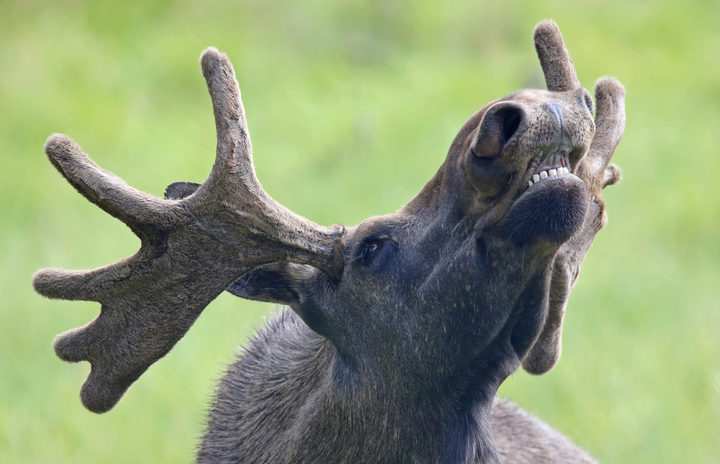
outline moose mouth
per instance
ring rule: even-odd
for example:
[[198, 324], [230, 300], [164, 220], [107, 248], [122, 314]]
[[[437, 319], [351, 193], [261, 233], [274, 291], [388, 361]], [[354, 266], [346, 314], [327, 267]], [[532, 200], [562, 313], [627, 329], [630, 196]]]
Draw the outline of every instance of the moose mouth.
[[566, 153], [555, 153], [533, 161], [526, 174], [526, 187], [513, 203], [505, 219], [508, 234], [512, 241], [521, 246], [544, 241], [563, 243], [578, 231], [582, 225], [587, 208], [588, 195], [584, 182], [571, 171], [571, 155]]
[[538, 173], [533, 174], [532, 178], [528, 182], [528, 187], [532, 187], [533, 185], [538, 183], [544, 180], [552, 177], [565, 175], [570, 173], [569, 169], [562, 166], [555, 168], [551, 168], [547, 170], [543, 170]]
[[528, 171], [529, 178], [528, 181], [528, 188], [562, 176], [573, 175], [567, 166], [570, 166], [569, 156], [565, 154], [555, 154], [546, 157], [541, 160], [535, 160]]

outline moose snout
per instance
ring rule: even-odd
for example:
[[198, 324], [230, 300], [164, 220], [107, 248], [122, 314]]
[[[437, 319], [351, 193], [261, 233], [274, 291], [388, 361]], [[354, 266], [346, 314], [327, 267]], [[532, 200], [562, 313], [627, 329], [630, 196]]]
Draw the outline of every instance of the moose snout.
[[495, 158], [502, 152], [504, 147], [517, 132], [522, 123], [526, 117], [525, 111], [519, 104], [512, 102], [500, 102], [489, 108], [482, 119], [477, 136], [472, 148], [473, 153], [476, 157], [483, 158]]
[[466, 177], [475, 188], [480, 199], [492, 198], [506, 191], [511, 193], [516, 190], [508, 189], [514, 179], [518, 182], [514, 185], [526, 188], [534, 173], [541, 176], [541, 171], [565, 168], [572, 172], [587, 149], [594, 132], [594, 124], [592, 118], [592, 99], [585, 89], [579, 88], [567, 91], [555, 92], [529, 89], [517, 92], [488, 106], [481, 115], [469, 149], [462, 156], [462, 164]]

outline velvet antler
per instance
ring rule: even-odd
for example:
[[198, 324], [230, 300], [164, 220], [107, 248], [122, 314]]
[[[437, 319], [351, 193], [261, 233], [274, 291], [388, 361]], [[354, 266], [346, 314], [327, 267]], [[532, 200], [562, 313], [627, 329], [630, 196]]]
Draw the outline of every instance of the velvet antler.
[[[544, 328], [523, 363], [523, 367], [529, 372], [539, 374], [549, 371], [558, 361], [561, 353], [562, 324], [569, 295], [578, 275], [582, 261], [593, 241], [595, 234], [607, 223], [602, 188], [620, 181], [622, 171], [615, 165], [608, 164], [623, 134], [625, 122], [624, 89], [617, 80], [607, 77], [599, 79], [595, 87], [596, 110], [595, 121], [595, 133], [590, 147], [575, 170], [575, 174], [584, 181], [590, 194], [591, 202], [581, 231], [561, 247], [554, 262], [550, 296], [550, 307]], [[564, 44], [559, 28], [553, 21], [543, 21], [536, 26], [534, 37], [537, 52], [549, 91], [565, 91], [581, 88], [571, 57]]]
[[135, 255], [108, 266], [88, 271], [45, 269], [35, 273], [33, 284], [36, 291], [50, 298], [97, 301], [102, 304], [99, 316], [87, 325], [60, 335], [55, 342], [55, 351], [60, 358], [71, 362], [88, 360], [92, 370], [81, 391], [82, 403], [93, 412], [103, 412], [112, 408], [131, 384], [154, 362], [166, 354], [187, 331], [204, 308], [234, 281], [253, 268], [273, 262], [290, 262], [310, 264], [333, 276], [339, 275], [344, 264], [340, 245], [344, 231], [342, 227], [321, 227], [291, 212], [271, 199], [262, 189], [255, 175], [251, 154], [251, 146], [239, 89], [232, 67], [226, 56], [211, 48], [202, 53], [201, 64], [213, 105], [217, 130], [217, 151], [215, 163], [208, 178], [195, 193], [181, 200], [163, 200], [132, 188], [121, 179], [100, 168], [68, 137], [55, 134], [48, 139], [45, 150], [51, 162], [83, 196], [126, 224], [141, 240], [141, 248]]

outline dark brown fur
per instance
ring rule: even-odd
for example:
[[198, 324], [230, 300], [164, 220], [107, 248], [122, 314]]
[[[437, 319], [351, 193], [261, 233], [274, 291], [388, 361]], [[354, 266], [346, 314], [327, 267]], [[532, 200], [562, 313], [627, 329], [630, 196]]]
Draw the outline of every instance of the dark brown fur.
[[549, 90], [522, 90], [485, 105], [462, 127], [437, 173], [414, 199], [395, 214], [370, 218], [355, 227], [321, 227], [284, 209], [262, 190], [253, 170], [250, 141], [239, 91], [229, 59], [212, 48], [200, 60], [213, 103], [218, 134], [217, 162], [203, 185], [180, 183], [168, 187], [166, 201], [138, 191], [96, 166], [67, 136], [50, 137], [45, 149], [52, 163], [82, 195], [127, 224], [143, 243], [136, 255], [107, 267], [89, 271], [40, 270], [34, 278], [35, 290], [48, 297], [92, 300], [102, 303], [101, 315], [86, 326], [59, 336], [54, 348], [67, 361], [89, 360], [93, 368], [80, 394], [85, 406], [98, 413], [112, 408], [131, 384], [181, 338], [204, 308], [225, 288], [241, 297], [289, 305], [258, 334], [221, 380], [198, 457], [199, 462], [295, 463], [377, 463], [592, 462], [587, 455], [554, 430], [495, 395], [501, 382], [521, 365], [530, 372], [545, 373], [558, 361], [564, 309], [584, 256], [606, 219], [601, 189], [619, 180], [619, 169], [608, 164], [624, 128], [623, 88], [614, 79], [600, 79], [595, 88], [597, 111], [594, 121], [591, 95], [580, 86], [556, 24], [543, 21], [535, 30], [535, 43]]

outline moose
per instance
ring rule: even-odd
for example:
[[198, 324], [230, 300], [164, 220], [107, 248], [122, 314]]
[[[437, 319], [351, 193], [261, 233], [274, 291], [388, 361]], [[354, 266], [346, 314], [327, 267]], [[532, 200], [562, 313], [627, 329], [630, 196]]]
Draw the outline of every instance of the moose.
[[607, 222], [602, 189], [621, 180], [620, 170], [609, 162], [624, 130], [624, 88], [614, 78], [600, 78], [595, 87], [595, 101], [581, 85], [556, 23], [544, 20], [535, 27], [534, 40], [548, 90], [522, 90], [486, 104], [461, 127], [439, 169], [418, 195], [396, 213], [370, 218], [355, 226], [320, 226], [280, 206], [262, 188], [255, 175], [245, 114], [235, 74], [228, 57], [211, 47], [203, 53], [200, 64], [211, 95], [217, 131], [217, 153], [210, 175], [202, 185], [182, 182], [168, 186], [164, 200], [137, 190], [95, 164], [69, 137], [55, 134], [44, 146], [50, 161], [79, 193], [125, 224], [142, 240], [137, 254], [99, 269], [80, 271], [42, 269], [33, 277], [34, 290], [47, 297], [101, 302], [100, 315], [87, 325], [60, 335], [53, 346], [63, 361], [90, 361], [91, 371], [80, 392], [83, 405], [97, 414], [110, 410], [134, 381], [178, 342], [209, 303], [226, 290], [240, 297], [286, 306], [255, 336], [219, 383], [196, 461], [205, 463], [491, 463], [593, 462], [591, 457], [561, 434], [496, 394], [499, 385], [520, 366], [535, 375], [549, 371], [560, 357], [562, 324], [568, 297], [594, 236]]

